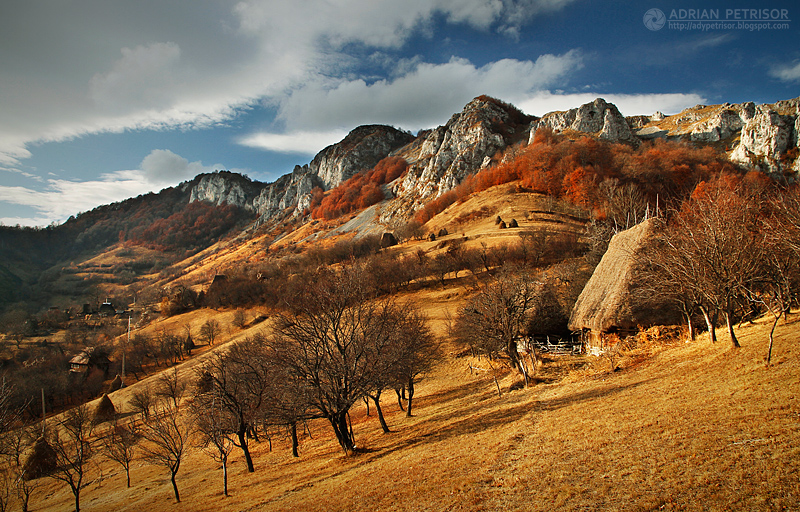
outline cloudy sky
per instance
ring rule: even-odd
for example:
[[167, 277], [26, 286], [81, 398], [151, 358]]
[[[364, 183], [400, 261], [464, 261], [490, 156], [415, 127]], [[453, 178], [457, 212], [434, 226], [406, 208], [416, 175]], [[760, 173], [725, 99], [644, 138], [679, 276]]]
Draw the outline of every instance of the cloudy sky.
[[[383, 123], [412, 131], [440, 125], [478, 94], [490, 94], [536, 115], [573, 107], [599, 96], [616, 103], [624, 115], [677, 112], [694, 104], [752, 101], [764, 103], [800, 96], [800, 8], [792, 2], [712, 2], [545, 0], [318, 0], [5, 0], [0, 5], [0, 222], [7, 225], [45, 225], [107, 203], [170, 186], [216, 168], [242, 172], [259, 181], [273, 181], [362, 123]], [[676, 19], [701, 18], [731, 24], [680, 29], [644, 14], [654, 8]], [[750, 9], [775, 9], [755, 17], [778, 18], [782, 25], [752, 30]]]

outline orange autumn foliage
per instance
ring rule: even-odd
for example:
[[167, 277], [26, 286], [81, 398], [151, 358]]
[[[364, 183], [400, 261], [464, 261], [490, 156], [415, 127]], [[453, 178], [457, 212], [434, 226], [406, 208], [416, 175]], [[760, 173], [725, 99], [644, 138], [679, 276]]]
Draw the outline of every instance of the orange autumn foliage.
[[309, 208], [312, 218], [329, 220], [337, 218], [348, 213], [366, 208], [383, 200], [384, 196], [381, 186], [398, 178], [406, 171], [408, 164], [402, 157], [389, 157], [382, 159], [371, 171], [359, 172], [325, 195], [321, 188], [315, 188], [312, 192], [312, 200]]
[[503, 157], [500, 164], [467, 177], [455, 188], [430, 201], [416, 213], [414, 220], [423, 224], [452, 204], [472, 194], [496, 185], [519, 181], [521, 186], [531, 191], [565, 199], [592, 211], [599, 217], [605, 216], [603, 199], [598, 192], [600, 184], [607, 180], [612, 180], [619, 185], [633, 184], [649, 202], [686, 198], [694, 189], [696, 184], [719, 174], [739, 176], [738, 170], [724, 155], [709, 148], [698, 148], [685, 143], [658, 141], [642, 144], [637, 150], [628, 145], [600, 140], [585, 136], [574, 141], [545, 129], [539, 129], [532, 143], [526, 146], [510, 148]]

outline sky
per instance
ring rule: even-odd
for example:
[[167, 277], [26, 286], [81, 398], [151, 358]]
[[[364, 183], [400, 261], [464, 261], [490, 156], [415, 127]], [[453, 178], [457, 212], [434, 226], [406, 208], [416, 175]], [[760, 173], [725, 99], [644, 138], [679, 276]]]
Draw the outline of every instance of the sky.
[[386, 124], [413, 132], [443, 124], [475, 96], [488, 93], [533, 115], [572, 108], [600, 96], [616, 104], [624, 115], [674, 113], [697, 104], [753, 102], [768, 103], [800, 96], [800, 6], [791, 1], [724, 1], [448, 0], [4, 0], [0, 5], [0, 224], [44, 227], [99, 206], [176, 185], [201, 173], [227, 169], [267, 183], [276, 180], [361, 124]]

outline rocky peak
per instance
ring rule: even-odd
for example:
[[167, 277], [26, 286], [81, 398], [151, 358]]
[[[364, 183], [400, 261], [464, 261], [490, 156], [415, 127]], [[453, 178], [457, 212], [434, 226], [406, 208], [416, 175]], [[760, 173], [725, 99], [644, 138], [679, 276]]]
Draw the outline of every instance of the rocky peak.
[[783, 158], [791, 148], [798, 148], [798, 130], [800, 126], [800, 117], [795, 109], [795, 114], [781, 114], [773, 105], [761, 105], [756, 108], [754, 115], [741, 127], [740, 140], [739, 144], [730, 155], [732, 161], [759, 168], [767, 173], [777, 173], [796, 172], [800, 171], [800, 158], [793, 162], [787, 161]]
[[454, 114], [446, 124], [426, 133], [406, 176], [398, 190], [403, 193], [416, 195], [421, 198], [436, 196], [453, 188], [466, 176], [476, 172], [490, 161], [492, 157], [510, 144], [526, 137], [531, 118], [512, 106], [487, 96], [480, 96], [468, 103], [460, 113]]
[[733, 162], [771, 174], [794, 175], [795, 180], [800, 172], [800, 159], [796, 157], [800, 130], [800, 97], [771, 104], [755, 105], [752, 101], [736, 104], [727, 103], [719, 105], [697, 105], [674, 115], [650, 121], [636, 130], [636, 135], [643, 139], [660, 137], [675, 140], [685, 140], [701, 144], [712, 144], [729, 151], [730, 158]]
[[317, 154], [307, 167], [308, 171], [317, 176], [325, 189], [334, 188], [351, 177], [358, 172], [372, 168], [382, 159], [396, 149], [409, 143], [414, 140], [414, 136], [409, 133], [398, 130], [392, 127], [380, 125], [364, 125], [353, 130], [340, 142], [327, 147]]
[[253, 182], [240, 174], [223, 171], [199, 175], [191, 182], [186, 184], [191, 186], [188, 202], [203, 201], [217, 205], [230, 204], [252, 211], [254, 210], [252, 201], [261, 191], [263, 184]]
[[555, 132], [572, 131], [596, 135], [600, 138], [615, 142], [626, 142], [638, 145], [639, 141], [633, 134], [627, 120], [622, 116], [617, 107], [601, 98], [597, 98], [593, 101], [567, 111], [554, 112], [546, 114], [540, 119], [534, 122], [531, 127], [529, 140], [532, 141], [536, 130], [543, 127], [549, 128]]

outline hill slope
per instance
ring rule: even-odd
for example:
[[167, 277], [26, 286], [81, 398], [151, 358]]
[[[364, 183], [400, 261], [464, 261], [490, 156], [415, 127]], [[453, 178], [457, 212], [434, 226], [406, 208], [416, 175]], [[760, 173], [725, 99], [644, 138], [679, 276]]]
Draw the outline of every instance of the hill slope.
[[[621, 372], [603, 373], [607, 361], [594, 359], [573, 362], [573, 371], [564, 377], [565, 362], [549, 359], [537, 375], [547, 383], [507, 393], [516, 376], [507, 374], [500, 380], [505, 393], [500, 398], [487, 372], [470, 372], [469, 365], [486, 368], [488, 362], [450, 356], [420, 384], [415, 417], [406, 418], [389, 397], [383, 403], [392, 434], [381, 434], [376, 417], [366, 417], [363, 407], [353, 415], [353, 426], [361, 452], [353, 457], [343, 457], [325, 422], [313, 422], [300, 444], [300, 459], [293, 459], [282, 433], [271, 442], [252, 443], [257, 472], [248, 475], [239, 451], [232, 454], [229, 498], [222, 498], [220, 468], [197, 449], [191, 450], [178, 476], [184, 502], [174, 506], [166, 474], [137, 462], [132, 472], [133, 488], [124, 489], [124, 471], [101, 462], [105, 479], [84, 491], [83, 510], [351, 510], [647, 510], [665, 508], [695, 510], [779, 510], [800, 508], [800, 404], [796, 387], [800, 376], [800, 346], [796, 343], [800, 325], [796, 316], [777, 329], [774, 366], [764, 367], [767, 329], [763, 324], [741, 328], [742, 349], [731, 350], [725, 340], [712, 345], [708, 340], [664, 346], [650, 344], [627, 354]], [[413, 298], [426, 306], [441, 330], [446, 314], [460, 303], [463, 293], [451, 289], [419, 292]], [[67, 489], [47, 481], [34, 498], [34, 509], [66, 509], [72, 496]]]

